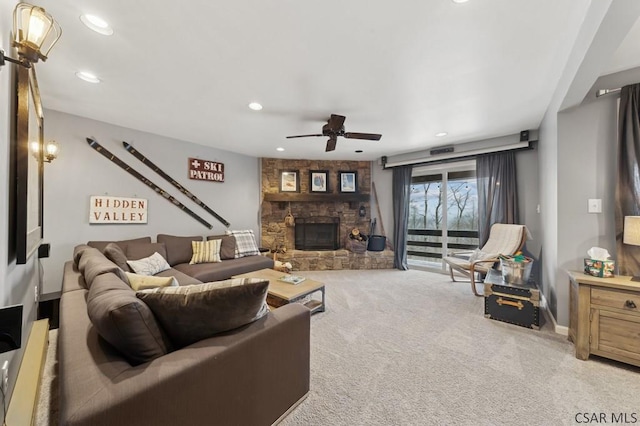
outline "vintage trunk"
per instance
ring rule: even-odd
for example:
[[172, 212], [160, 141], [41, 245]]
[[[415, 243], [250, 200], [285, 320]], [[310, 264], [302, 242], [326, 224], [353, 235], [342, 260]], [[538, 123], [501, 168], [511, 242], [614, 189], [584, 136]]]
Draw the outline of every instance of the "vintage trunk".
[[539, 290], [536, 286], [531, 284], [524, 286], [508, 284], [509, 283], [495, 284], [485, 281], [484, 287], [485, 307], [485, 317], [488, 318], [538, 330], [542, 324], [543, 320], [540, 311], [540, 294]]

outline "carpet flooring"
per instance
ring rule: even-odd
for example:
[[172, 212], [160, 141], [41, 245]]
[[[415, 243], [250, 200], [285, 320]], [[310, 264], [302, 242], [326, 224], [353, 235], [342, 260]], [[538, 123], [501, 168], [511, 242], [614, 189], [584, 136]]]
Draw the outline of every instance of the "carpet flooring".
[[[326, 283], [327, 311], [311, 316], [311, 389], [308, 397], [280, 423], [284, 426], [310, 425], [566, 425], [584, 423], [587, 417], [604, 415], [609, 424], [624, 414], [628, 421], [640, 421], [640, 369], [598, 358], [582, 361], [575, 358], [573, 345], [566, 338], [553, 332], [549, 324], [537, 331], [483, 318], [483, 299], [473, 296], [467, 283], [452, 283], [446, 276], [429, 272], [388, 270], [366, 271], [299, 271], [297, 273]], [[38, 425], [56, 425], [55, 414], [57, 410], [54, 339], [52, 335], [38, 415]]]

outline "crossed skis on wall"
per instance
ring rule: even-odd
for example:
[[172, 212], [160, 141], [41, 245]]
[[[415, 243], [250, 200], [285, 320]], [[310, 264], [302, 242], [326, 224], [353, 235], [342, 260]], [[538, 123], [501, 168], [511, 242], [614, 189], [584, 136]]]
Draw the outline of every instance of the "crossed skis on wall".
[[[110, 152], [92, 137], [85, 138], [89, 145], [95, 150], [127, 172], [142, 182], [171, 203], [208, 228], [212, 230], [212, 225], [200, 216], [187, 207], [174, 197], [150, 180], [145, 177], [115, 155]], [[174, 179], [167, 174], [132, 146], [123, 140], [123, 145], [127, 151], [158, 174], [175, 187], [182, 193], [214, 217], [228, 228], [231, 224], [219, 215]]]

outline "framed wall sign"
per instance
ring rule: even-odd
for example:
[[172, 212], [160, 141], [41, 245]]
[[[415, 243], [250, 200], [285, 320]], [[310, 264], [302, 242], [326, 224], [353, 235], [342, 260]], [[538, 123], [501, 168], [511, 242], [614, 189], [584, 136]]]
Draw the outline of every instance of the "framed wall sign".
[[339, 183], [339, 191], [343, 193], [357, 193], [357, 171], [338, 171]]
[[223, 163], [199, 159], [193, 158], [188, 158], [189, 179], [216, 182], [224, 182], [224, 165]]
[[299, 192], [300, 190], [299, 175], [299, 171], [281, 171], [280, 178], [280, 192]]
[[314, 193], [328, 193], [328, 180], [329, 172], [326, 170], [309, 170], [309, 192]]
[[147, 199], [104, 196], [90, 196], [89, 219], [89, 223], [94, 224], [147, 224], [147, 209], [148, 203]]

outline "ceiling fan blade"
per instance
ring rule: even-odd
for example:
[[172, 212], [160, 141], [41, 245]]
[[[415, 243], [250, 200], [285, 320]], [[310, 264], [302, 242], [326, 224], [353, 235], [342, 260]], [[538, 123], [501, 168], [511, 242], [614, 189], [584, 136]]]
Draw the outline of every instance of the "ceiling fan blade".
[[302, 135], [286, 136], [286, 138], [296, 138], [309, 137], [313, 137], [324, 136], [321, 134], [308, 134], [306, 135]]
[[358, 139], [370, 140], [374, 140], [376, 141], [381, 139], [382, 135], [378, 134], [363, 133], [349, 132], [345, 132], [344, 135], [345, 138]]
[[331, 137], [327, 142], [326, 148], [325, 151], [326, 152], [334, 151], [336, 147], [337, 138], [335, 137]]
[[337, 132], [341, 130], [344, 124], [345, 118], [347, 117], [334, 114], [331, 114], [330, 118], [328, 121], [328, 129], [333, 132]]

